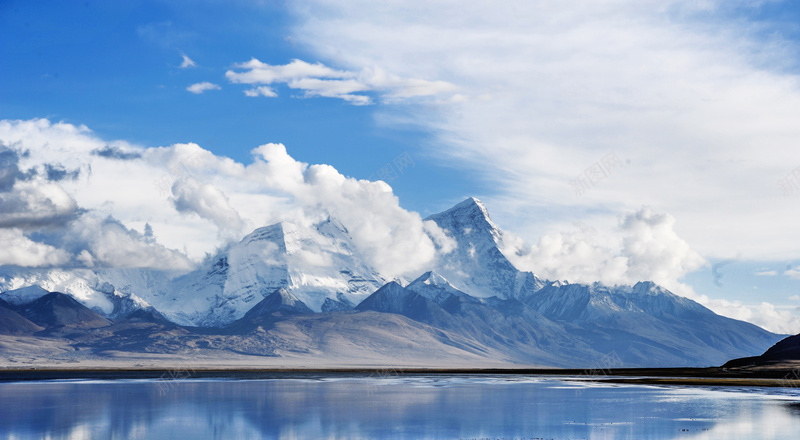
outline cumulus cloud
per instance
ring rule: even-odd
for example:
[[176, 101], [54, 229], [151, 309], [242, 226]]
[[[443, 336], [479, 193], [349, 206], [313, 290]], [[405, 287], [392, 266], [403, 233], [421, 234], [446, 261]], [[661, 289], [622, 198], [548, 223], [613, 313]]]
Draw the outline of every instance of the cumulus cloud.
[[444, 234], [433, 225], [424, 224], [419, 214], [404, 210], [388, 185], [383, 182], [373, 182], [348, 178], [329, 165], [309, 165], [295, 160], [288, 155], [284, 146], [280, 144], [268, 144], [257, 148], [253, 152], [256, 161], [248, 168], [272, 188], [282, 191], [293, 199], [295, 205], [303, 208], [303, 221], [317, 221], [329, 216], [338, 219], [350, 232], [354, 243], [362, 254], [386, 277], [390, 278], [422, 269], [436, 257], [436, 245], [428, 232], [432, 230], [435, 237]]
[[0, 145], [0, 192], [9, 191], [14, 185], [18, 178], [22, 177], [22, 174], [19, 169], [18, 164], [19, 159], [16, 151], [9, 149], [2, 145]]
[[[0, 231], [3, 250], [0, 264], [24, 266], [55, 266], [146, 267], [188, 269], [192, 263], [181, 253], [170, 250], [129, 228], [104, 211], [123, 192], [115, 190], [114, 175], [123, 180], [124, 170], [118, 169], [117, 161], [107, 161], [110, 157], [123, 155], [124, 160], [132, 160], [137, 157], [131, 148], [122, 143], [109, 145], [91, 135], [89, 129], [68, 124], [53, 124], [45, 120], [0, 121], [0, 142], [12, 146], [2, 152], [2, 166], [3, 186], [0, 190]], [[95, 173], [84, 172], [98, 163], [107, 164], [94, 167]], [[101, 204], [92, 206], [96, 199], [102, 200]], [[89, 209], [82, 207], [82, 202], [91, 205]]]
[[69, 255], [64, 251], [48, 245], [36, 242], [26, 237], [21, 229], [15, 228], [0, 228], [0, 265], [12, 265], [28, 267], [56, 266], [66, 264], [69, 260]]
[[453, 248], [452, 241], [434, 224], [423, 222], [419, 214], [403, 210], [388, 184], [348, 178], [329, 165], [311, 165], [293, 159], [282, 144], [265, 144], [252, 149], [252, 162], [245, 164], [216, 155], [192, 143], [153, 148], [145, 148], [96, 138], [88, 128], [34, 119], [30, 121], [0, 121], [0, 141], [28, 152], [18, 167], [21, 173], [38, 169], [56, 159], [68, 169], [92, 169], [76, 178], [49, 182], [42, 176], [14, 183], [16, 209], [3, 212], [6, 227], [28, 224], [32, 229], [38, 228], [37, 242], [65, 251], [73, 265], [103, 267], [163, 267], [184, 268], [258, 227], [286, 221], [308, 226], [333, 216], [349, 230], [357, 249], [387, 278], [421, 270], [435, 257], [436, 252]]
[[770, 331], [781, 334], [796, 334], [800, 333], [800, 317], [791, 312], [797, 310], [797, 307], [781, 308], [767, 302], [762, 302], [758, 304], [752, 305], [743, 304], [738, 301], [729, 301], [721, 299], [710, 299], [704, 296], [697, 299], [700, 303], [721, 315], [753, 323]]
[[428, 220], [424, 222], [423, 227], [428, 235], [431, 237], [440, 255], [446, 255], [455, 250], [458, 245], [456, 240], [443, 231], [433, 220]]
[[58, 185], [42, 181], [33, 181], [29, 182], [19, 182], [15, 184], [11, 191], [0, 193], [0, 228], [18, 228], [26, 230], [31, 230], [46, 226], [63, 225], [75, 218], [79, 211], [76, 201]]
[[609, 284], [631, 284], [644, 280], [653, 281], [679, 293], [692, 295], [691, 289], [680, 281], [685, 275], [706, 265], [707, 261], [691, 248], [675, 231], [675, 218], [668, 214], [657, 213], [649, 208], [642, 208], [623, 217], [612, 235], [621, 239], [615, 246], [605, 246], [597, 241], [597, 231], [584, 226], [580, 231], [546, 234], [535, 245], [529, 246], [519, 237], [509, 233], [504, 234], [502, 243], [504, 254], [519, 268], [532, 271], [545, 278], [588, 283], [599, 281]]
[[212, 90], [220, 90], [221, 88], [219, 85], [208, 82], [199, 82], [201, 83], [196, 83], [189, 86], [186, 90], [192, 93], [197, 94], [201, 94], [207, 91]]
[[706, 260], [690, 247], [687, 242], [677, 235], [674, 229], [675, 223], [675, 218], [668, 214], [656, 213], [647, 207], [633, 214], [626, 216], [621, 225], [623, 237], [622, 255], [628, 258], [628, 277], [635, 279], [648, 279], [661, 284], [671, 283], [688, 273], [696, 270], [707, 264]]
[[[707, 261], [691, 248], [675, 231], [675, 220], [672, 216], [655, 212], [649, 208], [643, 208], [627, 215], [621, 219], [615, 231], [609, 231], [603, 235], [620, 238], [615, 247], [601, 244], [598, 239], [599, 232], [581, 223], [579, 231], [548, 234], [542, 237], [536, 245], [527, 246], [521, 238], [505, 231], [502, 238], [503, 252], [516, 266], [524, 270], [530, 270], [545, 278], [587, 283], [598, 281], [608, 284], [632, 284], [638, 281], [651, 280], [668, 288], [674, 293], [693, 299], [718, 314], [752, 323], [773, 332], [784, 334], [800, 334], [800, 319], [797, 307], [783, 307], [764, 301], [757, 304], [745, 304], [740, 301], [730, 301], [699, 294], [682, 280], [685, 275], [708, 265]], [[778, 274], [774, 271], [763, 271], [754, 274], [760, 276], [773, 276]], [[713, 274], [715, 285], [722, 277], [718, 272]]]
[[172, 187], [173, 203], [178, 211], [184, 213], [194, 213], [213, 222], [217, 227], [221, 235], [231, 238], [235, 238], [241, 235], [244, 224], [237, 211], [231, 207], [229, 200], [221, 190], [208, 183], [202, 183], [192, 177], [184, 177], [176, 181]]
[[150, 242], [141, 234], [126, 227], [119, 221], [111, 217], [100, 219], [93, 215], [85, 215], [70, 224], [65, 235], [60, 237], [61, 244], [67, 248], [73, 249], [77, 260], [96, 267], [149, 268], [163, 269], [190, 270], [193, 266], [187, 257], [178, 251], [168, 249], [162, 245]]
[[226, 72], [227, 79], [234, 83], [256, 85], [262, 85], [245, 91], [246, 96], [261, 96], [274, 97], [278, 95], [269, 85], [283, 83], [292, 89], [304, 91], [303, 97], [326, 97], [342, 99], [356, 105], [364, 105], [373, 102], [367, 92], [378, 93], [387, 100], [439, 95], [453, 92], [457, 89], [453, 84], [443, 81], [431, 81], [413, 78], [403, 78], [391, 74], [380, 68], [365, 68], [358, 72], [333, 69], [320, 63], [313, 64], [297, 59], [285, 65], [270, 65], [253, 58], [247, 62], [236, 64], [234, 69]]

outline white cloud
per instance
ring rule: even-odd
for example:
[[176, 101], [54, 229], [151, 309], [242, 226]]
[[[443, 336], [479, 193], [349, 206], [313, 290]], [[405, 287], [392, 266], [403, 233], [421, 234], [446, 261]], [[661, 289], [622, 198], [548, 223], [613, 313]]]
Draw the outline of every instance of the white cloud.
[[783, 274], [790, 277], [794, 279], [800, 279], [800, 268], [790, 268], [792, 269], [787, 269]]
[[387, 184], [345, 177], [329, 165], [309, 165], [296, 161], [288, 155], [284, 146], [280, 144], [266, 144], [254, 150], [255, 162], [247, 168], [271, 187], [282, 191], [293, 199], [294, 205], [303, 208], [303, 218], [299, 221], [310, 222], [317, 221], [328, 215], [338, 219], [351, 233], [354, 243], [376, 269], [389, 278], [424, 269], [436, 256], [436, 246], [426, 231], [439, 228], [424, 224], [419, 214], [402, 209], [397, 198]]
[[[618, 213], [646, 205], [677, 218], [682, 238], [705, 257], [756, 259], [796, 258], [800, 231], [794, 224], [796, 203], [782, 196], [778, 181], [800, 164], [795, 152], [800, 129], [790, 115], [800, 113], [800, 82], [788, 65], [794, 45], [780, 40], [781, 32], [762, 32], [767, 23], [728, 18], [732, 8], [759, 8], [760, 2], [687, 1], [643, 2], [633, 0], [552, 2], [519, 0], [488, 6], [482, 2], [413, 2], [326, 1], [289, 3], [298, 18], [292, 37], [330, 64], [348, 67], [348, 72], [385, 71], [402, 78], [433, 78], [459, 86], [460, 102], [381, 109], [380, 120], [387, 124], [414, 122], [437, 138], [430, 145], [435, 156], [481, 177], [494, 194], [479, 194], [484, 201], [495, 206], [494, 218], [532, 241], [590, 217], [608, 225]], [[569, 183], [612, 151], [625, 163], [578, 197]], [[354, 74], [337, 80], [356, 80]]]
[[619, 241], [606, 246], [597, 240], [598, 232], [583, 224], [580, 231], [568, 233], [550, 233], [542, 237], [536, 245], [527, 246], [521, 238], [506, 232], [503, 238], [503, 253], [519, 268], [532, 271], [545, 278], [587, 283], [601, 281], [607, 284], [631, 284], [645, 280], [653, 281], [678, 293], [692, 295], [691, 289], [679, 281], [688, 273], [703, 267], [708, 263], [675, 232], [675, 219], [667, 214], [658, 214], [648, 208], [643, 208], [622, 218], [612, 237], [620, 237]]
[[[409, 79], [398, 77], [378, 68], [365, 68], [358, 72], [332, 69], [320, 63], [312, 64], [296, 59], [285, 65], [269, 65], [254, 58], [249, 61], [234, 66], [241, 71], [230, 70], [225, 73], [228, 80], [234, 83], [256, 85], [260, 84], [269, 85], [283, 82], [290, 88], [304, 91], [304, 97], [326, 97], [342, 99], [357, 105], [364, 105], [372, 102], [371, 98], [364, 93], [371, 92], [379, 93], [386, 100], [397, 100], [415, 97], [433, 96], [450, 93], [457, 89], [454, 85], [443, 81], [431, 81], [413, 78]], [[273, 97], [278, 95], [271, 87], [260, 86], [245, 91], [246, 96], [261, 96]]]
[[245, 90], [244, 94], [249, 97], [256, 97], [260, 96], [267, 97], [278, 97], [277, 93], [271, 88], [267, 86], [260, 86]]
[[800, 318], [790, 310], [796, 310], [795, 306], [784, 310], [774, 305], [766, 302], [755, 305], [747, 305], [737, 301], [730, 301], [717, 299], [713, 300], [703, 297], [698, 299], [700, 303], [721, 315], [753, 323], [770, 331], [781, 334], [796, 334], [800, 333]]
[[296, 59], [285, 65], [272, 65], [262, 62], [253, 57], [250, 61], [236, 64], [234, 68], [245, 70], [242, 72], [237, 72], [230, 70], [226, 72], [226, 76], [232, 83], [249, 84], [262, 84], [285, 83], [294, 80], [305, 78], [345, 78], [354, 76], [351, 73], [332, 69], [320, 63], [311, 64], [301, 60]]
[[[576, 0], [555, 3], [542, 0], [512, 0], [487, 6], [484, 2], [372, 2], [365, 0], [317, 0], [288, 3], [297, 19], [292, 38], [330, 65], [346, 66], [349, 72], [385, 71], [402, 78], [433, 78], [458, 86], [458, 96], [422, 105], [380, 108], [377, 121], [387, 125], [415, 124], [434, 137], [426, 153], [480, 180], [487, 190], [474, 192], [492, 208], [494, 220], [536, 245], [527, 257], [536, 273], [548, 272], [556, 278], [623, 280], [636, 276], [673, 280], [671, 288], [696, 298], [690, 287], [673, 281], [698, 263], [697, 253], [706, 258], [772, 261], [797, 259], [800, 230], [796, 226], [796, 200], [785, 196], [779, 183], [800, 165], [796, 152], [800, 129], [791, 115], [800, 114], [800, 79], [796, 72], [796, 45], [766, 19], [751, 23], [741, 17], [758, 12], [764, 2], [671, 0], [666, 2], [623, 0], [600, 2]], [[615, 227], [619, 213], [638, 209], [645, 205], [676, 218], [674, 229], [686, 246], [670, 241], [663, 250], [636, 250], [649, 240], [647, 234], [667, 230], [642, 217], [640, 234]], [[571, 183], [599, 164], [613, 152], [623, 165], [596, 175], [579, 196]], [[601, 233], [567, 232], [577, 220], [591, 225]], [[800, 279], [800, 272], [793, 269], [784, 274]], [[632, 235], [626, 248], [623, 242], [626, 233]]]
[[763, 270], [753, 273], [757, 276], [777, 276], [778, 274], [779, 273], [775, 270]]
[[213, 90], [220, 90], [221, 88], [220, 86], [209, 82], [199, 82], [201, 83], [196, 83], [189, 86], [186, 90], [192, 93], [197, 94], [201, 94], [206, 91]]
[[654, 213], [651, 209], [646, 208], [627, 216], [621, 224], [624, 238], [622, 253], [628, 258], [628, 276], [632, 279], [648, 279], [666, 285], [673, 283], [688, 273], [703, 267], [707, 262], [684, 241], [674, 230], [675, 220], [671, 215]]
[[185, 69], [190, 68], [197, 67], [197, 64], [190, 58], [185, 54], [182, 54], [182, 62], [180, 66], [180, 68]]
[[[88, 128], [40, 120], [26, 121], [0, 121], [0, 141], [16, 151], [27, 151], [15, 164], [19, 173], [26, 175], [48, 163], [64, 163], [68, 169], [92, 170], [72, 179], [49, 182], [40, 175], [27, 180], [18, 180], [0, 196], [25, 200], [24, 209], [3, 212], [4, 218], [28, 211], [28, 218], [14, 217], [15, 224], [0, 228], [0, 264], [31, 266], [74, 265], [84, 267], [148, 267], [186, 269], [217, 248], [257, 227], [284, 220], [308, 225], [333, 215], [350, 231], [357, 249], [388, 278], [426, 269], [438, 253], [448, 253], [454, 246], [453, 240], [431, 222], [423, 222], [418, 214], [402, 209], [388, 184], [347, 178], [329, 165], [310, 165], [293, 159], [282, 144], [266, 144], [253, 149], [253, 163], [245, 164], [215, 155], [195, 144], [177, 144], [167, 147], [143, 148], [119, 142], [108, 142], [93, 135]], [[795, 314], [770, 304], [744, 305], [697, 295], [679, 281], [683, 275], [705, 263], [677, 233], [675, 218], [642, 208], [619, 220], [616, 234], [601, 233], [583, 224], [578, 232], [547, 234], [534, 246], [526, 246], [520, 238], [505, 234], [504, 251], [515, 264], [549, 278], [589, 282], [599, 280], [612, 284], [651, 279], [680, 294], [693, 298], [719, 313], [753, 322], [777, 332], [800, 330]], [[38, 236], [27, 233], [15, 225], [24, 224]], [[97, 154], [111, 144], [110, 154]]]
[[66, 247], [76, 249], [76, 261], [92, 266], [132, 268], [146, 268], [188, 270], [194, 266], [181, 252], [169, 249], [157, 243], [148, 243], [144, 236], [128, 228], [118, 221], [111, 218], [101, 219], [91, 215], [84, 215], [70, 224], [62, 239]]
[[173, 196], [172, 200], [176, 209], [180, 212], [190, 212], [212, 221], [218, 228], [220, 235], [234, 239], [249, 231], [243, 231], [244, 223], [236, 210], [231, 207], [229, 200], [222, 191], [211, 184], [201, 182], [190, 176], [176, 180], [171, 189]]
[[[195, 144], [177, 144], [167, 147], [145, 148], [99, 139], [86, 128], [40, 120], [27, 121], [0, 121], [0, 141], [27, 154], [19, 160], [18, 169], [22, 174], [54, 160], [63, 160], [72, 169], [92, 169], [78, 178], [51, 182], [39, 180], [22, 182], [44, 195], [27, 199], [37, 202], [18, 211], [39, 218], [51, 218], [53, 210], [35, 210], [29, 206], [48, 206], [45, 201], [60, 198], [61, 202], [52, 204], [65, 207], [62, 211], [75, 213], [55, 230], [46, 230], [40, 244], [63, 250], [75, 266], [160, 267], [187, 268], [190, 260], [200, 261], [205, 255], [259, 227], [282, 221], [308, 225], [334, 216], [348, 229], [358, 250], [388, 278], [424, 269], [439, 249], [449, 249], [453, 245], [438, 227], [423, 222], [419, 214], [403, 210], [388, 184], [348, 178], [329, 165], [310, 165], [293, 159], [282, 144], [265, 144], [252, 150], [252, 162], [244, 165], [229, 158], [217, 156]], [[31, 228], [40, 227], [30, 219]]]
[[37, 179], [37, 181], [25, 182], [17, 182], [10, 192], [0, 192], [0, 227], [14, 227], [28, 230], [50, 225], [64, 224], [76, 216], [78, 207], [74, 199], [57, 185]]
[[0, 228], [0, 265], [15, 265], [27, 267], [55, 266], [63, 264], [68, 262], [69, 258], [68, 254], [64, 251], [48, 245], [35, 242], [26, 237], [20, 229], [16, 228]]
[[458, 244], [454, 238], [448, 235], [445, 231], [438, 227], [436, 223], [431, 220], [424, 221], [423, 227], [425, 231], [431, 238], [436, 246], [439, 255], [444, 255], [448, 254], [457, 248]]

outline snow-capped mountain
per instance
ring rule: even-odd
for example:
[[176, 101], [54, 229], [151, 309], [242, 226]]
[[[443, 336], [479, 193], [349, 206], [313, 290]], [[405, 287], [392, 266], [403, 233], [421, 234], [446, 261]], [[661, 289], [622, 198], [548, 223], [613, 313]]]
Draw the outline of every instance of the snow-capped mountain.
[[[332, 218], [309, 227], [284, 222], [257, 229], [212, 258], [200, 268], [187, 274], [147, 269], [36, 269], [8, 268], [0, 273], [0, 291], [5, 291], [3, 297], [18, 302], [36, 299], [50, 291], [68, 293], [89, 307], [112, 319], [140, 308], [153, 307], [169, 319], [181, 325], [206, 326], [221, 326], [237, 320], [268, 295], [280, 288], [285, 288], [316, 312], [350, 309], [386, 282], [384, 278], [362, 260], [345, 228]], [[29, 286], [41, 286], [40, 290], [31, 291]]]
[[614, 352], [625, 364], [648, 363], [647, 359], [658, 360], [657, 365], [712, 365], [748, 353], [757, 352], [759, 348], [772, 343], [778, 336], [749, 323], [720, 316], [694, 301], [678, 296], [651, 282], [640, 282], [633, 286], [606, 286], [598, 283], [588, 284], [552, 283], [523, 299], [524, 303], [551, 320], [569, 329], [571, 333], [603, 352]]
[[257, 229], [213, 258], [208, 266], [175, 279], [170, 286], [170, 291], [143, 298], [171, 319], [203, 326], [218, 326], [227, 324], [244, 316], [253, 306], [278, 289], [285, 289], [315, 312], [352, 308], [387, 281], [361, 259], [345, 227], [334, 220], [330, 219], [310, 227], [285, 222]]
[[600, 323], [613, 319], [619, 314], [638, 315], [647, 315], [657, 318], [669, 317], [676, 318], [695, 318], [709, 315], [710, 310], [691, 300], [676, 295], [652, 282], [640, 282], [633, 286], [616, 286], [612, 287], [597, 283], [589, 285], [558, 282], [549, 284], [532, 295], [527, 296], [523, 301], [550, 319], [575, 323], [588, 322]]
[[[4, 334], [15, 334], [15, 323], [26, 323], [17, 310], [53, 292], [64, 292], [114, 323], [103, 342], [104, 346], [115, 346], [118, 335], [131, 347], [149, 346], [153, 351], [181, 345], [167, 340], [179, 334], [187, 341], [213, 346], [251, 347], [257, 354], [274, 353], [269, 341], [282, 340], [283, 347], [299, 354], [320, 349], [305, 346], [325, 339], [324, 332], [346, 322], [349, 329], [357, 321], [365, 333], [358, 340], [369, 341], [370, 334], [387, 336], [388, 322], [410, 329], [408, 334], [444, 345], [467, 357], [493, 356], [493, 361], [559, 366], [707, 366], [721, 363], [731, 358], [759, 354], [781, 337], [747, 323], [721, 317], [695, 302], [673, 294], [651, 282], [642, 282], [630, 287], [543, 281], [530, 272], [519, 271], [501, 252], [503, 235], [479, 200], [470, 198], [446, 211], [429, 217], [455, 242], [455, 247], [434, 261], [428, 271], [407, 285], [402, 280], [388, 281], [361, 256], [346, 228], [332, 218], [313, 225], [280, 223], [258, 229], [207, 259], [203, 266], [187, 274], [149, 269], [31, 269], [0, 266], [0, 294]], [[153, 342], [143, 342], [126, 333], [131, 326], [142, 331], [156, 331]], [[274, 328], [296, 328], [291, 335], [272, 335], [265, 340], [262, 333]], [[317, 326], [320, 334], [309, 339], [304, 331], [306, 325]], [[38, 323], [29, 323], [23, 333], [35, 333]], [[251, 331], [258, 331], [259, 343], [249, 340]], [[611, 355], [621, 365], [605, 365]], [[406, 351], [410, 341], [395, 348]], [[165, 319], [184, 327], [165, 325]], [[202, 331], [185, 327], [208, 327]]]
[[43, 296], [50, 292], [60, 292], [69, 294], [84, 305], [108, 318], [117, 319], [133, 311], [152, 306], [135, 293], [146, 295], [152, 292], [162, 292], [167, 290], [171, 279], [177, 276], [180, 272], [145, 269], [84, 269], [0, 267], [0, 290], [7, 301], [14, 304], [27, 303]]
[[429, 271], [410, 283], [406, 288], [436, 303], [441, 304], [453, 298], [459, 298], [467, 301], [478, 302], [478, 299], [463, 292], [457, 289], [442, 276], [435, 272]]
[[502, 233], [490, 218], [487, 210], [481, 202], [473, 197], [468, 199], [441, 213], [429, 216], [426, 220], [431, 220], [456, 240], [457, 245], [456, 249], [439, 260], [434, 269], [457, 288], [464, 292], [476, 297], [491, 297], [508, 298], [524, 296], [538, 290], [547, 283], [531, 273], [519, 271], [500, 250], [500, 244], [502, 240]]

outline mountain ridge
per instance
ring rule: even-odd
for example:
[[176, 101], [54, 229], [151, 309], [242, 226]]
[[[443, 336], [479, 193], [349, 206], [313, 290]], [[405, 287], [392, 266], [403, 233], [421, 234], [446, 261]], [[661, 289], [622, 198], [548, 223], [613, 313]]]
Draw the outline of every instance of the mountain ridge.
[[[419, 352], [431, 357], [438, 349], [469, 358], [491, 355], [506, 362], [566, 367], [618, 360], [628, 366], [703, 366], [720, 364], [732, 358], [758, 354], [781, 338], [754, 325], [719, 316], [694, 301], [680, 297], [647, 280], [631, 286], [550, 282], [516, 268], [501, 252], [503, 235], [480, 200], [470, 198], [445, 211], [429, 216], [456, 244], [448, 254], [439, 256], [426, 271], [410, 282], [388, 280], [372, 268], [359, 253], [346, 228], [331, 217], [308, 226], [284, 222], [261, 227], [216, 253], [200, 269], [181, 275], [127, 269], [65, 272], [36, 271], [4, 283], [18, 286], [26, 280], [45, 279], [50, 286], [76, 286], [74, 297], [106, 321], [91, 334], [78, 332], [66, 340], [100, 349], [120, 344], [133, 350], [182, 350], [181, 342], [191, 347], [274, 356], [284, 353], [325, 356], [320, 341], [331, 340], [324, 332], [333, 331], [341, 341], [368, 347], [370, 335], [384, 334], [383, 325], [396, 325], [432, 345]], [[23, 333], [32, 334], [11, 310], [50, 294], [44, 288], [26, 287], [1, 294], [9, 303], [6, 322], [17, 322]], [[338, 334], [338, 329], [358, 323], [362, 326], [358, 335]], [[363, 315], [376, 319], [371, 325]], [[55, 327], [45, 322], [44, 330]]]

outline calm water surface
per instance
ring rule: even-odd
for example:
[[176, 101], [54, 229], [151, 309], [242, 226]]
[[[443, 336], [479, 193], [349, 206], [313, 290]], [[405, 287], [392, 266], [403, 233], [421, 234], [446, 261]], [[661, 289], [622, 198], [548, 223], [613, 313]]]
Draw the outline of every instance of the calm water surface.
[[672, 388], [602, 384], [550, 378], [452, 376], [446, 377], [414, 376], [380, 377], [307, 376], [261, 380], [189, 380], [47, 381], [0, 384], [0, 438], [60, 438], [183, 439], [273, 438], [290, 439], [332, 438], [551, 439], [800, 439], [800, 389], [725, 389]]

